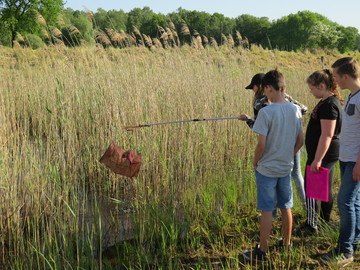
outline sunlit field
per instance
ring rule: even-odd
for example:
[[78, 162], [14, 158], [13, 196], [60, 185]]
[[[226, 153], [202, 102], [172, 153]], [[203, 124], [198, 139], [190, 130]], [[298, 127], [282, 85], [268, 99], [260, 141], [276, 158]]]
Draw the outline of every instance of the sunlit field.
[[[0, 269], [337, 269], [337, 265], [325, 265], [318, 262], [317, 255], [326, 252], [337, 240], [338, 216], [335, 202], [332, 223], [323, 227], [319, 234], [305, 239], [294, 237], [294, 249], [284, 252], [270, 248], [270, 262], [262, 266], [246, 264], [242, 256], [242, 251], [253, 247], [258, 238], [258, 224], [255, 181], [251, 164], [256, 137], [243, 121], [233, 120], [195, 122], [149, 127], [126, 131], [123, 126], [189, 119], [237, 116], [243, 113], [252, 114], [252, 92], [244, 89], [254, 74], [278, 67], [285, 75], [288, 93], [311, 109], [317, 102], [311, 95], [305, 82], [308, 75], [323, 67], [319, 57], [325, 56], [325, 67], [329, 68], [333, 61], [341, 55], [336, 54], [269, 51], [253, 46], [251, 50], [226, 48], [197, 50], [189, 47], [150, 51], [144, 48], [118, 49], [77, 48], [71, 49], [53, 47], [39, 50], [0, 48]], [[140, 152], [144, 161], [139, 176], [132, 179], [114, 174], [98, 161], [112, 140], [124, 148]], [[294, 226], [298, 225], [306, 218], [295, 191]], [[276, 217], [270, 245], [274, 245], [280, 234], [281, 219]], [[355, 262], [349, 268], [360, 267], [360, 258], [355, 256]], [[339, 171], [335, 175], [336, 188], [339, 183]], [[303, 148], [302, 161], [303, 166], [307, 155]], [[306, 127], [308, 115], [303, 118]]]

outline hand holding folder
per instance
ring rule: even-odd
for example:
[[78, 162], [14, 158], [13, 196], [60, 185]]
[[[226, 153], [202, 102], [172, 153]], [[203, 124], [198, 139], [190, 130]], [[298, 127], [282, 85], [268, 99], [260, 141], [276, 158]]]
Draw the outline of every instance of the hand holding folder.
[[306, 196], [310, 198], [327, 202], [329, 201], [329, 170], [326, 168], [320, 167], [318, 173], [312, 173], [310, 167], [310, 165], [306, 165]]

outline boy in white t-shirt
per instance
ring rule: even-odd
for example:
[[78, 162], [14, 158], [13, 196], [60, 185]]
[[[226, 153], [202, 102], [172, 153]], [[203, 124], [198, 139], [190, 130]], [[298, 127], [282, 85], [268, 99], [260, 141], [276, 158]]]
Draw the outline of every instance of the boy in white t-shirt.
[[344, 265], [350, 263], [354, 260], [353, 254], [359, 248], [360, 234], [360, 162], [360, 67], [356, 60], [350, 57], [346, 57], [337, 60], [332, 66], [335, 81], [340, 88], [350, 90], [350, 94], [345, 103], [341, 128], [340, 139], [340, 155], [339, 157], [340, 163], [341, 183], [338, 195], [338, 206], [340, 218], [340, 230], [337, 247], [320, 257], [323, 262], [334, 262]]

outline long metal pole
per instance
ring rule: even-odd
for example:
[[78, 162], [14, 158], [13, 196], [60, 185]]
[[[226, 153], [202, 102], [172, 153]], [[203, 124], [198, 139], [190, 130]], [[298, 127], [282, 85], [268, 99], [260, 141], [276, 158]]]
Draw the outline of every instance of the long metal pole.
[[234, 116], [236, 117], [229, 117], [211, 118], [204, 118], [187, 120], [183, 120], [164, 122], [156, 123], [144, 124], [140, 124], [136, 126], [127, 126], [123, 127], [127, 130], [130, 130], [136, 128], [148, 127], [153, 126], [159, 125], [172, 124], [190, 122], [208, 121], [219, 120], [224, 120], [235, 119], [239, 119], [239, 116]]

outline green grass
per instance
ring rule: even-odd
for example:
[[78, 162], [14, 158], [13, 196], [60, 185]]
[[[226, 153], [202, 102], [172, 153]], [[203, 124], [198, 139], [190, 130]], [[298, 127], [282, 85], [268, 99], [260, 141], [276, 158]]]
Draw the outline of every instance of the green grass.
[[[142, 48], [101, 50], [93, 48], [60, 49], [56, 47], [37, 50], [0, 48], [0, 187], [0, 264], [7, 269], [253, 269], [242, 258], [241, 253], [254, 245], [258, 237], [258, 225], [255, 182], [251, 164], [256, 137], [244, 123], [236, 120], [216, 121], [161, 126], [125, 131], [123, 126], [186, 119], [233, 116], [251, 112], [252, 93], [244, 90], [253, 74], [277, 67], [284, 73], [287, 81], [287, 92], [310, 108], [318, 102], [310, 95], [305, 82], [308, 75], [321, 67], [320, 54], [269, 51], [253, 46], [251, 50], [222, 48], [218, 50], [196, 50], [189, 48], [149, 51]], [[326, 251], [337, 239], [338, 216], [335, 205], [333, 225], [325, 228], [319, 236], [306, 239], [294, 238], [295, 246], [291, 253], [271, 252], [270, 263], [259, 269], [329, 269], [317, 261], [315, 255]], [[141, 152], [144, 162], [139, 178], [129, 179], [113, 174], [97, 161], [112, 141], [125, 148]], [[295, 193], [295, 226], [306, 218]], [[271, 244], [280, 236], [280, 220], [274, 220], [274, 232]], [[326, 64], [330, 65], [339, 55], [325, 55]], [[336, 190], [339, 182], [338, 170], [336, 176]]]

